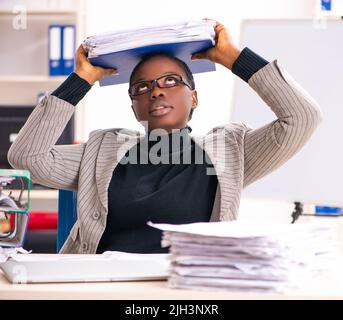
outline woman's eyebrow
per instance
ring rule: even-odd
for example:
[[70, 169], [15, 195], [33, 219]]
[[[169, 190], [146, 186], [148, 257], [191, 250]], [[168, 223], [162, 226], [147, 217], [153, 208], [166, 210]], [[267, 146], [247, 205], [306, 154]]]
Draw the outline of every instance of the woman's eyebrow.
[[[157, 77], [157, 78], [161, 77], [165, 75], [172, 74], [178, 74], [177, 72], [173, 71], [169, 71], [167, 72], [166, 72], [163, 74]], [[136, 81], [134, 82], [136, 83], [142, 81], [150, 81], [143, 78], [141, 78]]]

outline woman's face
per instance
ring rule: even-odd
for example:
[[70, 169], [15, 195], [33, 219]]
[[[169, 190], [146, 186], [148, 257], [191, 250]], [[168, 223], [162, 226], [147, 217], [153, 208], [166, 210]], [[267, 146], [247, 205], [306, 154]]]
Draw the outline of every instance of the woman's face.
[[[138, 121], [146, 121], [148, 124], [148, 130], [159, 129], [163, 129], [170, 133], [175, 129], [179, 129], [186, 127], [191, 110], [197, 107], [197, 95], [196, 90], [191, 90], [188, 86], [181, 83], [177, 86], [166, 88], [159, 88], [155, 82], [152, 90], [143, 94], [137, 96], [131, 97], [133, 110]], [[185, 82], [187, 82], [183, 69], [178, 65], [176, 61], [164, 56], [157, 56], [148, 60], [142, 65], [138, 69], [132, 80], [132, 84], [140, 81], [153, 80], [169, 74], [173, 74], [180, 75]], [[171, 83], [173, 79], [164, 78], [165, 83]]]

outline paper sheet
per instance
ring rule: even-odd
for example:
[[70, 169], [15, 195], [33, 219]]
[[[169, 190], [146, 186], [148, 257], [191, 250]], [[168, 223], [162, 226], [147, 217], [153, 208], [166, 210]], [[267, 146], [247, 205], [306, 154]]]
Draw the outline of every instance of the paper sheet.
[[339, 255], [339, 249], [337, 237], [331, 224], [316, 223], [298, 224], [273, 224], [233, 221], [229, 222], [195, 223], [180, 225], [147, 223], [152, 227], [163, 230], [162, 243], [164, 247], [170, 246], [171, 274], [169, 285], [176, 288], [226, 290], [261, 290], [280, 291], [296, 286], [300, 286], [305, 280], [309, 280], [314, 274], [330, 270], [335, 264]]
[[16, 248], [6, 248], [0, 247], [0, 263], [7, 261], [10, 258], [18, 257], [19, 256], [25, 257], [32, 251], [28, 251], [20, 247]]
[[201, 20], [199, 21], [184, 22], [182, 23], [158, 26], [144, 27], [127, 30], [121, 30], [112, 32], [108, 32], [101, 34], [89, 37], [84, 41], [83, 46], [88, 53], [88, 57], [90, 58], [106, 54], [150, 45], [170, 43], [186, 41], [197, 41], [210, 39], [214, 45], [214, 38], [215, 34], [213, 21], [207, 21]]

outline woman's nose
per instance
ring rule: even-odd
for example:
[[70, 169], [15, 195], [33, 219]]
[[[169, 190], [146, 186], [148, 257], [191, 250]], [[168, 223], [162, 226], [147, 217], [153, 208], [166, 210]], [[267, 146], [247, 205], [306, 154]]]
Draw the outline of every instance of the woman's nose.
[[151, 89], [150, 95], [151, 99], [156, 99], [158, 97], [164, 96], [164, 89], [159, 87], [156, 81], [153, 84], [152, 91]]

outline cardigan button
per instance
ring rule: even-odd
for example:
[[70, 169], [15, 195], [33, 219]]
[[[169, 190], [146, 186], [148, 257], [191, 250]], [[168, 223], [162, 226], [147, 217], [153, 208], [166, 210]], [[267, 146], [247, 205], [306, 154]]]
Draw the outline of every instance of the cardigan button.
[[83, 242], [81, 247], [83, 251], [87, 251], [88, 247], [88, 243], [87, 242]]
[[94, 220], [98, 220], [100, 217], [100, 213], [96, 211], [96, 212], [93, 213], [92, 217]]

